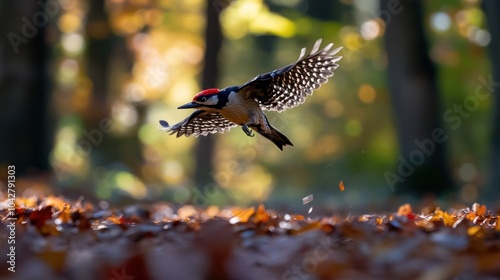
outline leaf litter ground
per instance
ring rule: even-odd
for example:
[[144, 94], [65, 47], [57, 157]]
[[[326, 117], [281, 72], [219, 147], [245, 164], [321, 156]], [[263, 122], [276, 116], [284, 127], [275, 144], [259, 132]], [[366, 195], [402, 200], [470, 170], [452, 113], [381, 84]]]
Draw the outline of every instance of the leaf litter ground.
[[[136, 205], [118, 209], [103, 209], [81, 200], [72, 201], [59, 197], [50, 196], [43, 198], [21, 198], [16, 200], [16, 273], [7, 270], [6, 254], [0, 255], [0, 278], [5, 279], [113, 279], [117, 280], [150, 279], [408, 279], [500, 279], [500, 216], [486, 209], [485, 205], [475, 204], [468, 208], [446, 211], [428, 208], [416, 212], [407, 203], [393, 213], [350, 216], [335, 215], [312, 218], [270, 210], [261, 205], [249, 208], [218, 208], [214, 206], [202, 209], [191, 206], [174, 207], [168, 204], [160, 203], [144, 206]], [[0, 219], [3, 225], [0, 234], [0, 250], [7, 253], [11, 245], [6, 242], [9, 232], [7, 228], [9, 212], [6, 201], [0, 203]]]

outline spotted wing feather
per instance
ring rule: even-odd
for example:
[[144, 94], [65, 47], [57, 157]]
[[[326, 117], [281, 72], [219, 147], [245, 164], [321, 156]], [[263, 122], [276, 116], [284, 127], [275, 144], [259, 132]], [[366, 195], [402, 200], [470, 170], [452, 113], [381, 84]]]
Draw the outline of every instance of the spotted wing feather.
[[223, 117], [220, 113], [214, 112], [209, 112], [202, 110], [197, 110], [184, 120], [170, 127], [166, 121], [159, 121], [165, 131], [170, 132], [170, 134], [176, 134], [177, 137], [184, 135], [188, 137], [192, 135], [196, 137], [201, 135], [205, 136], [209, 134], [218, 133], [222, 133], [229, 130], [236, 125]]
[[255, 98], [259, 103], [263, 109], [281, 112], [285, 110], [302, 104], [308, 96], [312, 95], [313, 91], [317, 89], [323, 84], [327, 82], [329, 78], [333, 76], [333, 71], [339, 66], [337, 63], [343, 56], [334, 56], [342, 47], [331, 50], [333, 43], [328, 44], [326, 47], [320, 50], [321, 38], [316, 42], [310, 54], [306, 56], [306, 49], [303, 48], [297, 62], [291, 64], [268, 73], [259, 75], [242, 86], [241, 91], [248, 98]]

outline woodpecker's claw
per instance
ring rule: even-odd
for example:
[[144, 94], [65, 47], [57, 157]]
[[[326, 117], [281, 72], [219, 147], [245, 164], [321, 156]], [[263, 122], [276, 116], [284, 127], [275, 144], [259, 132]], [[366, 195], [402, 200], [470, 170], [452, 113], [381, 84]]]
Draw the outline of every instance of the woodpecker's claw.
[[250, 137], [254, 137], [254, 134], [252, 130], [251, 130], [246, 124], [242, 126], [242, 130], [246, 133], [246, 135]]

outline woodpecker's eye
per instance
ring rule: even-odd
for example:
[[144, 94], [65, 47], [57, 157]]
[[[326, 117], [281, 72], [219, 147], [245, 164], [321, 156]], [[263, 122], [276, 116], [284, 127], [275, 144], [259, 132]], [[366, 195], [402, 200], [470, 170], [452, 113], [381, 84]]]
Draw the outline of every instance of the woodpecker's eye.
[[203, 96], [204, 97], [202, 97], [198, 100], [201, 102], [206, 102], [207, 100], [207, 98]]

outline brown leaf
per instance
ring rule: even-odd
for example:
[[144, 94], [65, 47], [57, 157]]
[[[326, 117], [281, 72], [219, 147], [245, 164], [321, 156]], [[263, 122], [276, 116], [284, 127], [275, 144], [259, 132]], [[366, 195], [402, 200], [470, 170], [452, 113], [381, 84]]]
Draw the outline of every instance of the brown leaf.
[[51, 235], [58, 235], [58, 232], [52, 218], [52, 212], [53, 206], [47, 206], [37, 210], [31, 212], [29, 217], [30, 223], [36, 227], [42, 235], [46, 236]]

